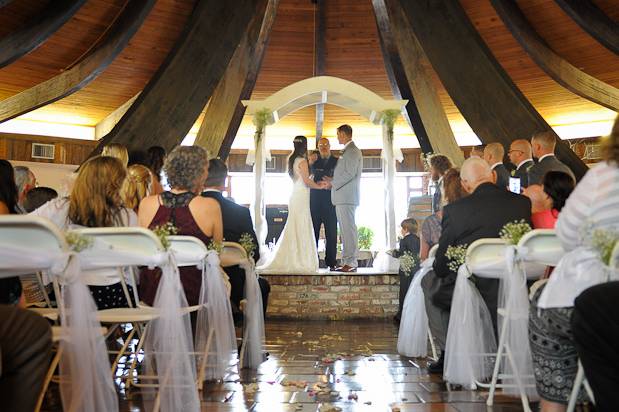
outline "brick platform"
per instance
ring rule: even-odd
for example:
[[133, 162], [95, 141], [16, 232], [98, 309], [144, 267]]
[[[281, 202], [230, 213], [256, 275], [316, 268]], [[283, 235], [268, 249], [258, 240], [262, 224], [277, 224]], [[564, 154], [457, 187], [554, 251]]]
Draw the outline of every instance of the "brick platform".
[[268, 280], [271, 286], [267, 315], [268, 318], [292, 319], [333, 320], [360, 318], [390, 318], [397, 312], [399, 287], [399, 279], [397, 274], [361, 273], [354, 275], [341, 275], [328, 273], [312, 275], [296, 275], [264, 274], [260, 275]]

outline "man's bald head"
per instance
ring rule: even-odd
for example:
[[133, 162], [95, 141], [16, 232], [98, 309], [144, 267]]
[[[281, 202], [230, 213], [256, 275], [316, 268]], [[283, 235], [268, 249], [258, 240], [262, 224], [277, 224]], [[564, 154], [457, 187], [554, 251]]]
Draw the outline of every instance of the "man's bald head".
[[491, 143], [486, 146], [484, 150], [484, 154], [483, 157], [490, 166], [503, 161], [504, 153], [504, 148], [501, 143]]
[[528, 160], [532, 158], [532, 150], [531, 145], [528, 140], [523, 139], [519, 139], [513, 141], [510, 146], [510, 149], [508, 153], [510, 160], [514, 165], [518, 166], [522, 161]]
[[494, 179], [495, 179], [489, 164], [484, 159], [474, 157], [465, 160], [461, 168], [461, 172], [460, 173], [463, 187], [468, 193], [472, 193], [481, 183], [494, 183]]

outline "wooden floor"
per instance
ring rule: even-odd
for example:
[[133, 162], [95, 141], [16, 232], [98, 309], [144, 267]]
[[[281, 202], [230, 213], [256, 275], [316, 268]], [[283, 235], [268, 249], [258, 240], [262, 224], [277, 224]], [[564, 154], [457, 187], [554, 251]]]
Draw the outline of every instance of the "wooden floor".
[[[257, 371], [231, 375], [222, 383], [208, 383], [202, 395], [202, 411], [244, 411], [267, 412], [288, 411], [292, 412], [327, 411], [432, 411], [458, 412], [491, 411], [509, 412], [522, 410], [519, 400], [498, 396], [494, 408], [485, 406], [487, 392], [448, 391], [439, 376], [427, 374], [424, 360], [400, 357], [396, 352], [397, 328], [393, 323], [386, 321], [268, 321], [266, 325], [267, 349], [271, 356]], [[152, 403], [139, 393], [133, 392], [125, 395], [121, 389], [121, 411], [150, 411]], [[47, 410], [55, 410], [53, 401], [48, 395]]]

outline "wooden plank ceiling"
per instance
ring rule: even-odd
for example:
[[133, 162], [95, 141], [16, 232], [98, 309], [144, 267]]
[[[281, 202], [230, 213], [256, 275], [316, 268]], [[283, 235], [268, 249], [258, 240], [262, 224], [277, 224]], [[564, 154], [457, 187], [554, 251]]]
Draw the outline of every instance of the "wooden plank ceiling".
[[[69, 97], [24, 116], [26, 118], [93, 126], [141, 90], [159, 66], [174, 43], [193, 9], [196, 0], [159, 0], [143, 26], [128, 46], [107, 70], [89, 86]], [[460, 0], [473, 23], [500, 63], [541, 115], [552, 125], [612, 119], [613, 112], [577, 96], [561, 87], [538, 68], [507, 30], [488, 0]], [[330, 0], [324, 2], [326, 9], [326, 75], [337, 76], [356, 82], [386, 98], [392, 98], [383, 62], [371, 0]], [[0, 100], [50, 78], [79, 60], [106, 30], [127, 0], [89, 0], [80, 11], [42, 46], [0, 71]], [[281, 0], [268, 48], [251, 98], [262, 99], [290, 84], [314, 75], [314, 5], [311, 0]], [[519, 5], [532, 25], [555, 52], [586, 73], [619, 88], [619, 58], [587, 34], [551, 0], [518, 0]], [[0, 38], [13, 30], [46, 5], [45, 1], [21, 0], [4, 7], [0, 16]], [[309, 106], [285, 118], [272, 128], [272, 132], [285, 137], [303, 133], [311, 137], [314, 133], [315, 109]], [[361, 128], [370, 126], [366, 120], [344, 109], [326, 105], [324, 131], [325, 136], [335, 136], [335, 127], [345, 122]], [[469, 128], [434, 74], [442, 103], [456, 132]], [[595, 0], [596, 5], [615, 21], [619, 21], [619, 2], [615, 0]], [[253, 131], [251, 119], [245, 117], [238, 136], [250, 137]]]

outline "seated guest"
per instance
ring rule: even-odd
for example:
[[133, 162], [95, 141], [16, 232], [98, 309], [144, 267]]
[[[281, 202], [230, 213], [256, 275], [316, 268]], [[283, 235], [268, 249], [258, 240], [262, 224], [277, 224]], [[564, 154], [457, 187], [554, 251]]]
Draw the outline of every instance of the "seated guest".
[[39, 394], [42, 389], [51, 358], [52, 336], [50, 325], [46, 319], [31, 311], [15, 307], [0, 305], [0, 342], [2, 366], [0, 377], [0, 399], [2, 399], [2, 410], [14, 412], [30, 412], [35, 410]]
[[21, 215], [27, 213], [23, 205], [27, 194], [31, 189], [35, 188], [37, 183], [36, 178], [32, 172], [28, 167], [24, 166], [16, 166], [14, 169], [15, 183], [17, 187], [18, 195], [18, 211]]
[[[114, 227], [137, 226], [137, 215], [131, 210], [123, 207], [120, 195], [120, 190], [126, 175], [126, 170], [118, 159], [105, 156], [98, 156], [90, 159], [81, 166], [69, 197], [57, 198], [45, 204], [29, 215], [46, 217], [64, 231], [76, 228], [91, 227]], [[85, 283], [88, 284], [98, 309], [107, 309], [119, 307], [127, 307], [128, 303], [121, 284], [118, 278], [123, 275], [116, 269], [103, 269], [82, 272]]]
[[[209, 171], [202, 196], [216, 200], [220, 204], [223, 223], [223, 236], [226, 241], [238, 242], [243, 234], [248, 234], [252, 237], [255, 247], [253, 254], [254, 261], [258, 261], [260, 257], [259, 246], [250, 214], [249, 209], [239, 205], [221, 195], [225, 189], [228, 170], [224, 162], [219, 159], [212, 159], [209, 163]], [[235, 317], [238, 321], [241, 316], [240, 309], [240, 303], [244, 296], [245, 280], [245, 271], [238, 266], [224, 268], [231, 285], [231, 300]], [[270, 286], [266, 279], [260, 277], [258, 280], [262, 296], [264, 314], [266, 314]]]
[[521, 139], [512, 141], [508, 155], [510, 160], [516, 167], [515, 171], [511, 175], [520, 179], [520, 184], [521, 188], [525, 188], [529, 186], [528, 179], [528, 171], [534, 164], [532, 157], [532, 150], [531, 145], [527, 140]]
[[164, 191], [161, 182], [161, 172], [166, 156], [166, 152], [164, 148], [160, 146], [153, 146], [147, 149], [147, 161], [146, 166], [151, 170], [153, 177], [153, 181], [151, 190], [153, 195], [161, 194]]
[[58, 197], [58, 193], [54, 189], [47, 187], [35, 187], [28, 192], [24, 201], [23, 206], [26, 212], [29, 213], [35, 210], [49, 201], [54, 199]]
[[570, 325], [570, 321], [574, 307], [574, 299], [585, 289], [608, 279], [602, 268], [600, 260], [591, 255], [592, 235], [597, 230], [619, 233], [619, 116], [615, 121], [610, 137], [603, 144], [605, 160], [589, 170], [571, 194], [559, 215], [556, 227], [557, 235], [564, 249], [567, 253], [555, 268], [548, 281], [537, 290], [532, 299], [529, 316], [529, 337], [534, 367], [537, 390], [541, 398], [540, 406], [542, 411], [565, 411], [577, 369], [578, 358]]
[[[449, 269], [449, 261], [445, 254], [449, 245], [470, 245], [473, 241], [483, 238], [497, 238], [504, 225], [509, 222], [523, 220], [530, 223], [531, 211], [531, 203], [527, 198], [500, 188], [494, 184], [494, 175], [487, 162], [477, 158], [469, 158], [463, 164], [461, 171], [462, 186], [469, 195], [445, 206], [443, 210], [442, 229], [435, 261], [433, 265], [434, 273], [441, 281], [439, 286], [426, 303], [430, 327], [437, 340], [444, 343], [446, 339], [451, 303], [457, 274]], [[490, 279], [474, 278], [474, 282], [485, 302], [496, 326], [498, 287], [498, 280]], [[442, 372], [444, 353], [440, 359], [429, 367], [430, 372]]]
[[532, 207], [532, 216], [533, 228], [537, 229], [541, 229], [545, 228], [550, 229], [554, 228], [560, 212], [569, 196], [574, 188], [574, 181], [568, 174], [557, 171], [551, 171], [544, 176], [543, 185], [532, 185], [525, 189], [523, 194], [531, 199]]
[[571, 322], [575, 345], [586, 376], [594, 394], [595, 402], [595, 410], [599, 412], [611, 412], [616, 410], [619, 403], [619, 349], [616, 344], [619, 340], [619, 307], [617, 303], [619, 296], [619, 282], [615, 281], [594, 286], [586, 290], [576, 298]]
[[[18, 214], [18, 194], [17, 187], [15, 183], [14, 170], [10, 162], [0, 158], [0, 215]], [[6, 304], [15, 305], [19, 303], [22, 296], [22, 287], [18, 277], [11, 277], [9, 278], [0, 279], [0, 304]]]
[[550, 171], [561, 171], [568, 174], [576, 181], [574, 174], [569, 167], [556, 158], [554, 154], [556, 143], [556, 138], [554, 132], [550, 131], [546, 131], [534, 135], [531, 141], [533, 155], [538, 159], [537, 163], [530, 167], [528, 174], [528, 184], [541, 184], [544, 175]]
[[[217, 201], [199, 196], [204, 182], [208, 175], [208, 167], [209, 163], [206, 151], [198, 146], [178, 146], [169, 154], [164, 164], [163, 169], [167, 176], [171, 189], [160, 194], [149, 196], [143, 199], [139, 207], [139, 220], [140, 226], [152, 229], [169, 223], [175, 226], [178, 235], [196, 236], [208, 246], [212, 242], [223, 242], [223, 234], [221, 210]], [[197, 305], [199, 301], [202, 279], [201, 271], [195, 267], [181, 267], [180, 272], [181, 281], [189, 305]], [[155, 299], [161, 274], [159, 269], [143, 269], [140, 274], [140, 299], [152, 306]]]
[[134, 212], [138, 213], [138, 208], [141, 200], [148, 196], [150, 193], [152, 178], [150, 170], [145, 166], [138, 164], [132, 164], [127, 169], [127, 176], [121, 189], [121, 195], [125, 207], [132, 209]]
[[432, 210], [434, 214], [441, 208], [441, 191], [444, 173], [452, 167], [452, 162], [447, 156], [439, 154], [433, 154], [428, 160], [430, 176], [435, 185], [435, 191], [432, 200]]
[[507, 189], [509, 185], [509, 177], [510, 175], [507, 169], [503, 163], [504, 153], [503, 145], [495, 142], [487, 145], [484, 150], [484, 160], [489, 164], [491, 169], [496, 176], [495, 180], [495, 184], [501, 188]]
[[[393, 257], [398, 258], [407, 253], [412, 256], [418, 257], [420, 249], [420, 241], [417, 235], [418, 229], [418, 225], [414, 218], [406, 218], [401, 223], [401, 230], [402, 238], [399, 242], [399, 248], [391, 253]], [[394, 316], [394, 320], [399, 322], [401, 317], [404, 300], [407, 292], [412, 280], [413, 274], [418, 270], [418, 264], [409, 271], [407, 273], [401, 269], [399, 271], [399, 278], [400, 282], [399, 287], [399, 305], [397, 314]]]
[[112, 143], [104, 146], [101, 155], [106, 156], [113, 157], [119, 159], [125, 168], [128, 166], [129, 157], [127, 149], [124, 145], [116, 143]]

